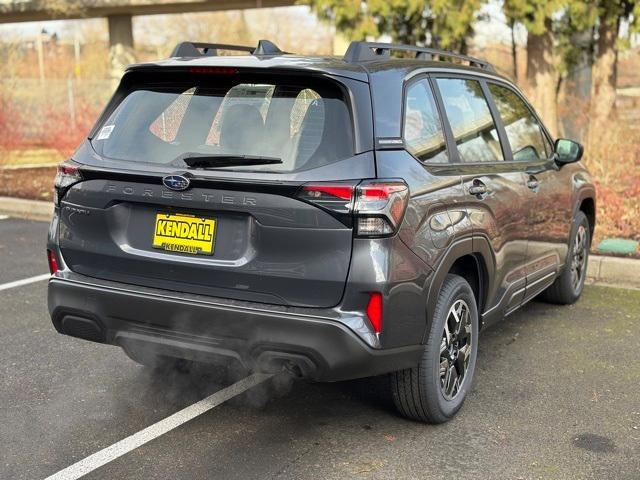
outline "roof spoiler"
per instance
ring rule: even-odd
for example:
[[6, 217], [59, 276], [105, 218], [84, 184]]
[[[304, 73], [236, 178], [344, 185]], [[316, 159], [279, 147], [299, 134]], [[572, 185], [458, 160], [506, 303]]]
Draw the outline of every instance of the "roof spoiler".
[[439, 49], [407, 45], [373, 42], [353, 41], [350, 44], [343, 58], [344, 62], [355, 63], [391, 58], [391, 51], [414, 52], [416, 59], [422, 59], [426, 61], [436, 61], [456, 60], [468, 63], [469, 66], [480, 68], [490, 71], [495, 72], [494, 68], [489, 62], [473, 57]]
[[257, 56], [266, 55], [280, 55], [285, 53], [278, 48], [274, 43], [268, 40], [259, 40], [257, 47], [239, 45], [195, 42], [182, 42], [176, 45], [170, 57], [198, 57], [217, 56], [219, 50], [224, 50], [244, 52]]

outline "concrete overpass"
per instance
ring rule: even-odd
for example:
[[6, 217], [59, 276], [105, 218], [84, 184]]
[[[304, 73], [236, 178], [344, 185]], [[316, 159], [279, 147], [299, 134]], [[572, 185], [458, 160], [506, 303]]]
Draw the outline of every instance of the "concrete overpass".
[[120, 46], [131, 50], [134, 44], [132, 24], [132, 16], [139, 15], [168, 14], [273, 7], [294, 5], [296, 0], [161, 0], [157, 1], [145, 0], [77, 0], [73, 1], [57, 0], [0, 0], [0, 23], [7, 23], [104, 17], [108, 19], [110, 47]]

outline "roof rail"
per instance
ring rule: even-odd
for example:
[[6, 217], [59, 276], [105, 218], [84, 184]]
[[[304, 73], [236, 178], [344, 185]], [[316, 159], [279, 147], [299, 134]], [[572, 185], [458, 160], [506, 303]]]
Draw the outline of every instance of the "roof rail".
[[273, 43], [267, 40], [259, 40], [257, 47], [238, 45], [210, 43], [194, 42], [182, 42], [176, 45], [170, 57], [195, 57], [218, 56], [218, 50], [223, 50], [247, 52], [253, 55], [276, 55], [284, 53]]
[[467, 62], [470, 66], [485, 69], [491, 71], [495, 71], [494, 67], [488, 62], [477, 58], [444, 50], [407, 45], [373, 42], [353, 41], [350, 44], [343, 58], [344, 62], [353, 63], [383, 59], [391, 57], [390, 52], [395, 51], [415, 52], [415, 58], [419, 59], [428, 60], [455, 59]]

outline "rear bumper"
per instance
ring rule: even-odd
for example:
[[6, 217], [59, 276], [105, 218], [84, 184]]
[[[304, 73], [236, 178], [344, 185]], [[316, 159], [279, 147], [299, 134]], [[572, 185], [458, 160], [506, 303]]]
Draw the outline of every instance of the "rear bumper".
[[55, 328], [61, 333], [99, 342], [120, 346], [134, 357], [146, 352], [206, 362], [235, 361], [254, 371], [276, 372], [287, 366], [294, 366], [306, 377], [321, 381], [335, 381], [376, 375], [417, 365], [424, 349], [420, 345], [383, 349], [370, 348], [348, 325], [349, 319], [327, 318], [325, 310], [302, 309], [224, 300], [115, 283], [72, 274], [61, 277], [52, 277], [49, 283], [48, 296], [49, 311]]

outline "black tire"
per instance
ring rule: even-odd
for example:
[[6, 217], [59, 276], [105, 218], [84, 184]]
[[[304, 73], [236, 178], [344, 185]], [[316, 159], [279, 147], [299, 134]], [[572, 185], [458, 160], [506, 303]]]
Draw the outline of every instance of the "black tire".
[[[421, 361], [416, 367], [395, 372], [390, 374], [390, 381], [393, 401], [400, 414], [409, 419], [436, 424], [448, 421], [458, 412], [471, 388], [477, 356], [478, 334], [478, 315], [475, 297], [469, 283], [461, 276], [449, 274], [445, 279], [439, 294], [429, 335]], [[467, 314], [459, 324], [466, 323], [470, 330], [460, 331], [460, 337], [453, 341], [453, 335], [446, 338], [451, 338], [450, 346], [446, 346], [445, 321], [448, 327], [455, 318], [449, 316], [454, 305], [458, 306], [465, 305]], [[463, 375], [455, 395], [447, 395], [441, 372], [441, 350], [445, 346], [444, 357], [449, 366], [445, 371], [445, 378], [451, 379], [455, 373], [457, 379], [461, 360], [466, 367], [462, 367]], [[465, 339], [469, 337], [470, 352], [464, 357], [459, 357], [456, 353], [455, 342], [463, 339], [463, 334]], [[459, 354], [463, 352], [464, 347], [460, 347]], [[468, 355], [468, 363], [464, 360]], [[450, 357], [451, 348], [454, 350]]]
[[[586, 276], [591, 238], [590, 226], [586, 215], [580, 210], [575, 216], [572, 227], [568, 253], [562, 273], [540, 296], [541, 300], [551, 303], [565, 305], [575, 303], [580, 297], [582, 293]], [[578, 237], [582, 235], [582, 242]], [[575, 274], [580, 276], [576, 279]]]

